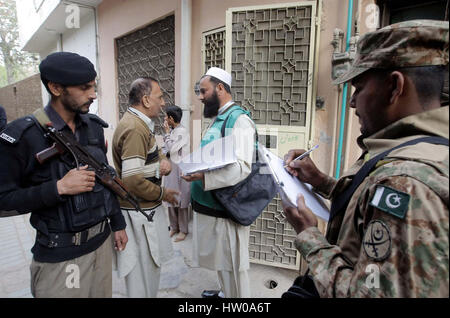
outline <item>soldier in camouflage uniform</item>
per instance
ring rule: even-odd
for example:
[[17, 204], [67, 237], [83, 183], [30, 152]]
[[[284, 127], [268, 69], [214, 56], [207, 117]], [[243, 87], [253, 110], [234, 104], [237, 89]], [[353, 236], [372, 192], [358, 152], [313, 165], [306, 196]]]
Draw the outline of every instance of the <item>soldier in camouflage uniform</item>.
[[[317, 291], [321, 297], [449, 297], [449, 146], [423, 143], [396, 149], [379, 161], [371, 172], [356, 189], [343, 212], [330, 219], [325, 238], [317, 228], [317, 221], [300, 195], [296, 207], [284, 207], [287, 218], [298, 234], [295, 243], [297, 248], [306, 260]], [[406, 141], [425, 136], [440, 136], [449, 139], [449, 106], [441, 107], [439, 99], [443, 84], [444, 66], [448, 64], [448, 21], [415, 20], [395, 24], [364, 35], [358, 43], [358, 51], [352, 68], [334, 83], [339, 84], [350, 80], [355, 89], [350, 102], [360, 120], [362, 134], [358, 139], [358, 144], [363, 150], [363, 155], [338, 181], [319, 171], [309, 157], [301, 160], [292, 160], [305, 150], [291, 150], [285, 158], [289, 171], [302, 181], [310, 183], [318, 193], [333, 201], [338, 199], [349, 185], [356, 173], [367, 160]]]

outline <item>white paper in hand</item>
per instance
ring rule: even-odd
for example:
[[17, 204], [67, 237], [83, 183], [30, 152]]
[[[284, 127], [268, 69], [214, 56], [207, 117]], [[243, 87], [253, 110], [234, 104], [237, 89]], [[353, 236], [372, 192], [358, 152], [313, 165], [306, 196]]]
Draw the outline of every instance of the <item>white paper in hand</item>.
[[237, 162], [234, 144], [234, 135], [228, 135], [228, 136], [214, 140], [203, 147], [201, 147], [183, 158], [178, 165], [184, 175], [188, 175], [199, 172], [209, 171], [221, 168], [233, 163]]
[[263, 146], [259, 145], [261, 148], [261, 152], [264, 156], [264, 158], [270, 167], [275, 180], [279, 186], [279, 193], [282, 200], [285, 205], [290, 206], [297, 207], [297, 199], [299, 192], [304, 196], [306, 205], [315, 215], [326, 221], [328, 221], [330, 213], [325, 203], [323, 198], [312, 190], [312, 186], [306, 183], [303, 183], [289, 173], [285, 169], [283, 160], [273, 154]]

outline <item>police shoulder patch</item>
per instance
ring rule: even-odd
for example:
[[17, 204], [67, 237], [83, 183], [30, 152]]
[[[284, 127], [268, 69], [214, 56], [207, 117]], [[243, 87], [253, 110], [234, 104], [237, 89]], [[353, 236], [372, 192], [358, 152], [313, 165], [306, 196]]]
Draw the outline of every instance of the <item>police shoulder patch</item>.
[[369, 203], [372, 206], [377, 208], [382, 211], [386, 212], [403, 220], [405, 216], [408, 209], [410, 199], [410, 195], [387, 186], [377, 185], [376, 189], [372, 198]]
[[382, 220], [372, 220], [368, 225], [364, 235], [363, 242], [363, 247], [365, 252], [369, 259], [376, 261], [382, 261], [389, 257], [391, 250], [391, 236], [389, 228]]
[[5, 141], [11, 144], [15, 144], [18, 143], [22, 136], [25, 131], [33, 125], [34, 125], [34, 121], [28, 116], [27, 116], [15, 120], [9, 123], [8, 124], [1, 133], [0, 136], [0, 140]]
[[5, 140], [10, 143], [13, 143], [17, 140], [16, 139], [10, 136], [5, 133], [3, 133], [0, 135], [0, 139], [1, 137], [4, 141]]

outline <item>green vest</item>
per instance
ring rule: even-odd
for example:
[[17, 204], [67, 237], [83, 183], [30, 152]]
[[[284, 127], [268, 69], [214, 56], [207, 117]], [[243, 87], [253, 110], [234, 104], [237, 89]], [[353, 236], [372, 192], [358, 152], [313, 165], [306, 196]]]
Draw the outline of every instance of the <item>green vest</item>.
[[[217, 139], [222, 138], [221, 131], [224, 122], [229, 114], [231, 114], [226, 124], [225, 131], [226, 136], [226, 132], [230, 132], [229, 128], [232, 128], [238, 117], [243, 114], [249, 115], [249, 112], [244, 110], [240, 107], [236, 105], [230, 107], [227, 111], [217, 116], [214, 122], [205, 134], [201, 141], [201, 147], [202, 147], [213, 141]], [[191, 199], [204, 206], [217, 211], [224, 211], [225, 209], [214, 197], [210, 191], [204, 191], [203, 189], [202, 180], [198, 180], [191, 183]]]

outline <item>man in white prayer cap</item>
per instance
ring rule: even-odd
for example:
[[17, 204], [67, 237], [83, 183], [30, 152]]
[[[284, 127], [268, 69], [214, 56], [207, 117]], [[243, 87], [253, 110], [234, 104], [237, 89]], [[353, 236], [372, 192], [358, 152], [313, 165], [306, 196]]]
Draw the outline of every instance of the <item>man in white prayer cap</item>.
[[212, 190], [232, 186], [245, 179], [251, 172], [253, 152], [255, 141], [255, 127], [248, 113], [233, 102], [230, 88], [232, 80], [231, 74], [222, 69], [212, 66], [200, 80], [198, 90], [198, 97], [204, 105], [204, 117], [212, 119], [211, 123], [203, 133], [201, 147], [212, 141], [222, 137], [221, 132], [222, 126], [226, 124], [225, 135], [232, 134], [235, 138], [235, 150], [237, 162], [215, 170], [197, 173], [182, 177], [187, 181], [191, 182], [191, 200], [194, 212], [193, 225], [193, 264], [202, 267], [217, 271], [222, 293], [215, 293], [211, 291], [205, 291], [201, 296], [206, 297], [213, 297], [222, 294], [227, 298], [247, 298], [251, 296], [248, 273], [249, 265], [249, 227], [238, 224], [229, 218], [225, 208], [212, 194]]

